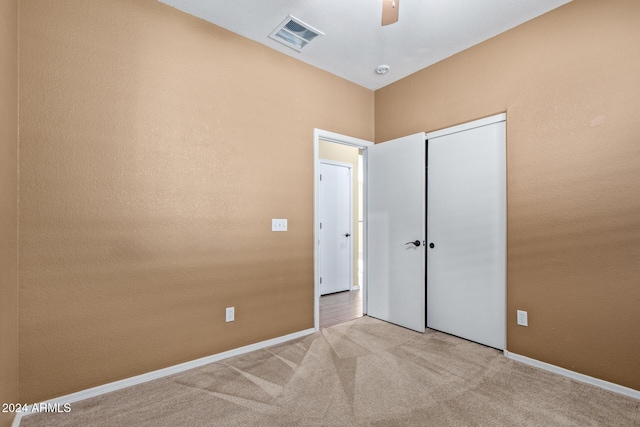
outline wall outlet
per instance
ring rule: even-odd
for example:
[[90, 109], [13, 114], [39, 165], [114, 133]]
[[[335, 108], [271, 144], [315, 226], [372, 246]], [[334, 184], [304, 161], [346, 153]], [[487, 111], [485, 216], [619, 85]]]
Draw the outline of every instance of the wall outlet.
[[282, 232], [283, 231], [287, 231], [287, 219], [272, 219], [272, 231], [278, 231]]
[[226, 322], [230, 322], [234, 321], [235, 317], [235, 308], [233, 307], [227, 307], [226, 310]]
[[517, 310], [517, 324], [523, 326], [528, 326], [528, 315], [527, 311]]

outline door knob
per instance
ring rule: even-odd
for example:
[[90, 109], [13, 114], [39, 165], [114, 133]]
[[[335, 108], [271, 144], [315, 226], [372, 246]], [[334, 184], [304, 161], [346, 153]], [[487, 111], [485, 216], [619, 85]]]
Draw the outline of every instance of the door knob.
[[351, 235], [350, 233], [347, 233], [343, 236], [348, 237], [352, 236]]
[[419, 240], [414, 240], [416, 241], [408, 242], [404, 245], [414, 244], [417, 248], [418, 247], [422, 244], [421, 243]]
[[435, 244], [434, 243], [430, 243], [429, 246], [430, 248], [434, 248], [435, 246]]

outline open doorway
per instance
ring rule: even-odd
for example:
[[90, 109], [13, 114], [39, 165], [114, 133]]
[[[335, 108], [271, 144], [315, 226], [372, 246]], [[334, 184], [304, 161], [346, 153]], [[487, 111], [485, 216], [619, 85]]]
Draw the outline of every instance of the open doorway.
[[346, 145], [320, 139], [319, 144], [320, 176], [319, 191], [319, 210], [320, 234], [319, 238], [320, 310], [320, 328], [331, 326], [360, 317], [363, 313], [362, 299], [363, 279], [363, 240], [362, 236], [363, 212], [363, 175], [362, 148]]
[[[364, 179], [365, 173], [364, 149], [374, 143], [316, 129], [314, 134], [315, 196], [314, 212], [315, 236], [314, 262], [315, 268], [315, 330], [354, 319], [366, 313], [366, 274], [364, 270], [365, 260], [365, 215], [364, 209], [365, 199], [364, 193], [365, 185]], [[328, 163], [345, 165], [351, 170], [350, 209], [349, 231], [332, 232], [338, 236], [335, 242], [327, 233], [327, 223], [323, 224], [322, 217], [328, 214], [321, 208], [327, 206], [326, 196], [327, 186], [322, 187], [323, 183], [320, 178], [323, 168]], [[327, 280], [333, 280], [329, 270], [336, 251], [340, 250], [340, 245], [348, 245], [349, 266], [348, 271], [348, 286], [336, 287], [332, 283], [327, 286]], [[338, 213], [333, 208], [328, 211], [334, 215]], [[336, 248], [326, 252], [329, 245]], [[326, 246], [321, 246], [324, 239]]]

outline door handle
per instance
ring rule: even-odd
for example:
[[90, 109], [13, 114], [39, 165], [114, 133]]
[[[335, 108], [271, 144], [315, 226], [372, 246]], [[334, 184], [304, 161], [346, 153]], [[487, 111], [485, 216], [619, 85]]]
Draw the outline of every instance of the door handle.
[[430, 243], [429, 246], [430, 248], [434, 248], [435, 246], [435, 244], [434, 243]]
[[350, 233], [347, 233], [343, 236], [348, 237], [352, 236], [351, 235]]
[[418, 240], [414, 240], [416, 241], [408, 242], [404, 245], [407, 245], [412, 244], [416, 246], [414, 247], [419, 247], [421, 244], [422, 243]]

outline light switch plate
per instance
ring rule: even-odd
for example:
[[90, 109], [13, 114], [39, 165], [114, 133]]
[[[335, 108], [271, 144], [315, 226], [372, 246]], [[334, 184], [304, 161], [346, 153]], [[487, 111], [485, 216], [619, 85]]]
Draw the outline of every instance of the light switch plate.
[[272, 231], [287, 231], [287, 219], [272, 219]]
[[227, 307], [226, 310], [226, 322], [231, 322], [235, 320], [235, 307]]

